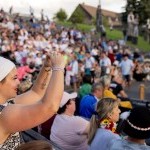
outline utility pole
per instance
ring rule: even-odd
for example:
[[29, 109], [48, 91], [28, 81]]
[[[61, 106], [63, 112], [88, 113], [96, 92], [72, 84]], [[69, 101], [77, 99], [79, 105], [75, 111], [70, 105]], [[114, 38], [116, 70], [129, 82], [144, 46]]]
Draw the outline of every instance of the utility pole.
[[102, 17], [101, 4], [101, 0], [99, 0], [99, 2], [96, 13], [96, 30], [98, 34], [99, 32], [101, 36], [102, 32]]
[[101, 5], [101, 0], [99, 0], [99, 5]]

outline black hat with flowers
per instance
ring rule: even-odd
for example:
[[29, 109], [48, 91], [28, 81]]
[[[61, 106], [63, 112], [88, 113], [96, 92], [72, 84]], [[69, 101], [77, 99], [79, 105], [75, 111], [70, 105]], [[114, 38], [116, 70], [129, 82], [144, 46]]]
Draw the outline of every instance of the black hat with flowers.
[[148, 108], [144, 107], [137, 107], [133, 109], [132, 109], [130, 114], [126, 120], [125, 123], [123, 131], [129, 136], [133, 138], [140, 139], [145, 139], [150, 138], [150, 110]]

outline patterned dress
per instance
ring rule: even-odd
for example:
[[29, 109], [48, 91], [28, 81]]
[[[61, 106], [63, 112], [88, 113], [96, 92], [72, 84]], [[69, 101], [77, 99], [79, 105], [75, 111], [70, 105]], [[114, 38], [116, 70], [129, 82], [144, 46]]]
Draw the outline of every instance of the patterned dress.
[[[21, 136], [19, 132], [15, 132], [17, 133], [12, 133], [6, 140], [3, 144], [0, 144], [0, 150], [15, 150], [15, 148], [19, 146], [22, 141]], [[0, 105], [0, 115], [1, 113], [2, 109], [8, 105], [10, 103], [8, 102], [3, 105]]]

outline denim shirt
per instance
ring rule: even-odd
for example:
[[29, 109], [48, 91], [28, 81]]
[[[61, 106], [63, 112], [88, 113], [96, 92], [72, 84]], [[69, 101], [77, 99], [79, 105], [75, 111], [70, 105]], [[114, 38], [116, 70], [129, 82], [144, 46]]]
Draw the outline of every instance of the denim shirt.
[[100, 128], [98, 129], [97, 130], [93, 140], [91, 144], [89, 145], [88, 150], [109, 150], [110, 144], [113, 139], [120, 139], [121, 137], [117, 134], [116, 134], [109, 130]]
[[146, 145], [147, 144], [143, 145], [145, 144], [140, 144], [131, 142], [124, 139], [117, 139], [113, 140], [110, 146], [110, 149], [108, 150], [150, 150], [150, 146]]

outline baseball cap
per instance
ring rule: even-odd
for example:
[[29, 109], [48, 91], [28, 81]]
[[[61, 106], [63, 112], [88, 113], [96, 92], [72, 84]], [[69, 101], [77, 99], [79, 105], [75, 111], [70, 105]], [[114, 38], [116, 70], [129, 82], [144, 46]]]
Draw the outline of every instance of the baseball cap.
[[77, 97], [77, 93], [76, 92], [70, 93], [64, 92], [62, 97], [61, 102], [59, 107], [61, 108], [71, 99], [73, 99]]

